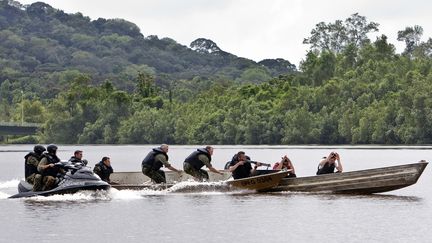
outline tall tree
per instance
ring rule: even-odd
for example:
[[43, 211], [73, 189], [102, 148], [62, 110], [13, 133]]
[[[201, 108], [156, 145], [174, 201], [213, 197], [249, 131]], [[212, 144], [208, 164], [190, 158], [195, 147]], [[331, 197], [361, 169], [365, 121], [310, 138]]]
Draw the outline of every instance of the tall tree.
[[359, 48], [370, 41], [366, 34], [377, 31], [379, 24], [374, 22], [368, 22], [365, 17], [355, 13], [345, 20], [346, 21], [337, 20], [333, 23], [329, 23], [327, 24], [323, 22], [318, 23], [315, 28], [311, 32], [311, 36], [304, 39], [303, 44], [311, 44], [311, 50], [320, 52], [325, 51], [330, 51], [336, 53], [340, 53], [349, 45], [353, 45]]
[[406, 45], [405, 49], [405, 53], [409, 55], [411, 55], [416, 47], [419, 45], [421, 37], [423, 34], [423, 28], [420, 26], [416, 25], [413, 27], [406, 27], [405, 30], [398, 31], [398, 35], [397, 40], [400, 41], [404, 41]]
[[348, 44], [353, 44], [358, 47], [360, 47], [369, 42], [369, 38], [367, 36], [368, 33], [378, 31], [378, 28], [379, 24], [374, 22], [368, 22], [366, 18], [367, 17], [361, 16], [357, 13], [355, 13], [345, 20], [345, 26], [348, 39]]

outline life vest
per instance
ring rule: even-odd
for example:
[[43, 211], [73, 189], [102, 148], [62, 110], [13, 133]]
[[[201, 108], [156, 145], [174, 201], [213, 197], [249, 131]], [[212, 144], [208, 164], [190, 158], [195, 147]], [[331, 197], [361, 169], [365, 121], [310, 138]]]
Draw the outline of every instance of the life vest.
[[[43, 176], [51, 176], [56, 177], [59, 172], [60, 172], [60, 168], [56, 166], [52, 167], [49, 167], [45, 169], [42, 173]], [[56, 155], [48, 154], [50, 153], [46, 153], [42, 156], [46, 158], [48, 163], [46, 164], [54, 164], [61, 161], [60, 160]]]
[[319, 166], [316, 174], [318, 175], [323, 174], [327, 174], [334, 173], [335, 168], [335, 166], [336, 168], [335, 163], [330, 164], [329, 162], [326, 162], [321, 169], [320, 167], [319, 169]]
[[[93, 171], [97, 174], [99, 175], [99, 176], [103, 181], [110, 182], [110, 178], [109, 178], [111, 173], [113, 173], [113, 168], [111, 167], [106, 166], [101, 160], [100, 162], [96, 164]], [[96, 168], [100, 168], [100, 172], [96, 169]]]
[[169, 158], [167, 154], [159, 148], [153, 148], [143, 160], [142, 162], [142, 166], [151, 168], [154, 170], [158, 170], [163, 166], [162, 162], [154, 160], [158, 154], [163, 154], [168, 162], [168, 158]]
[[30, 156], [35, 158], [40, 162], [42, 155], [37, 154], [33, 152], [29, 152], [24, 158], [25, 158], [25, 178], [26, 178], [35, 173], [38, 173], [37, 166], [29, 164], [27, 162]]
[[83, 160], [78, 158], [74, 156], [73, 156], [67, 161], [73, 163], [73, 164], [80, 163], [84, 165], [87, 165], [88, 161], [87, 163], [87, 160]]
[[199, 159], [199, 155], [204, 154], [209, 160], [210, 163], [211, 161], [211, 156], [205, 148], [202, 148], [198, 149], [188, 156], [185, 160], [185, 162], [189, 163], [191, 166], [198, 170], [202, 168], [204, 165], [204, 163], [200, 160]]
[[72, 156], [69, 160], [69, 162], [74, 163], [80, 163], [83, 161], [74, 156]]

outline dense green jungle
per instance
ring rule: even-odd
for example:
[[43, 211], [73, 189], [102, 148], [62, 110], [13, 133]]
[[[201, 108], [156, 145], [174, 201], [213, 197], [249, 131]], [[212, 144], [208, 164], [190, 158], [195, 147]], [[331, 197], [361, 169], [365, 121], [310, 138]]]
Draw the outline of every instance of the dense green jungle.
[[174, 40], [153, 35], [144, 36], [145, 30], [123, 19], [102, 19], [92, 20], [80, 13], [69, 14], [40, 2], [25, 6], [10, 0], [0, 0], [0, 122], [24, 122], [41, 124], [38, 134], [23, 136], [0, 136], [3, 143], [117, 144], [350, 144], [432, 144], [432, 73], [432, 38], [424, 38], [422, 26], [408, 26], [397, 33], [398, 41], [405, 43], [405, 50], [400, 54], [384, 34], [378, 34], [379, 24], [355, 13], [343, 20], [328, 23], [319, 22], [302, 43], [311, 47], [298, 67], [283, 59], [267, 59], [257, 62], [223, 51], [212, 40], [200, 38], [192, 42], [189, 47], [179, 44]]

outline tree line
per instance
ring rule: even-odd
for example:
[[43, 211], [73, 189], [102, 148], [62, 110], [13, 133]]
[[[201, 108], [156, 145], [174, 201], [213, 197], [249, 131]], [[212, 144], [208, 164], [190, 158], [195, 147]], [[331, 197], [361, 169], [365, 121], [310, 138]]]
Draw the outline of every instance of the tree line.
[[[35, 94], [43, 99], [54, 98], [60, 90], [68, 89], [71, 80], [83, 74], [90, 76], [93, 84], [99, 85], [108, 79], [116, 88], [131, 92], [134, 88], [133, 79], [141, 72], [149, 73], [155, 75], [157, 84], [161, 86], [169, 86], [177, 79], [191, 79], [195, 77], [217, 77], [234, 80], [238, 82], [261, 82], [278, 75], [295, 71], [296, 67], [284, 59], [264, 60], [260, 63], [225, 52], [219, 49], [215, 43], [208, 39], [200, 38], [192, 43], [190, 48], [180, 44], [169, 38], [159, 38], [155, 35], [144, 36], [139, 27], [133, 23], [122, 19], [109, 19], [99, 18], [94, 21], [80, 13], [68, 14], [42, 2], [38, 2], [28, 5], [22, 5], [18, 2], [11, 0], [0, 0], [0, 85], [7, 80], [13, 85], [29, 94]], [[211, 53], [205, 51], [213, 45], [219, 50]], [[194, 50], [196, 46], [201, 44], [204, 48]]]
[[232, 79], [217, 77], [179, 79], [168, 86], [162, 86], [157, 83], [157, 74], [150, 72], [140, 72], [132, 79], [133, 89], [129, 91], [121, 89], [108, 80], [96, 85], [92, 77], [81, 73], [73, 78], [67, 90], [60, 90], [55, 97], [44, 99], [28, 97], [21, 101], [19, 94], [14, 93], [13, 82], [2, 82], [0, 93], [12, 103], [1, 107], [7, 112], [0, 114], [3, 119], [19, 120], [19, 107], [24, 106], [27, 122], [43, 122], [43, 129], [33, 140], [40, 142], [97, 144], [135, 143], [144, 144], [166, 143], [171, 144], [430, 144], [432, 140], [432, 99], [429, 94], [432, 90], [432, 42], [430, 38], [426, 42], [421, 41], [422, 30], [420, 26], [409, 27], [398, 32], [398, 39], [407, 43], [403, 53], [396, 53], [395, 47], [382, 35], [371, 41], [366, 34], [379, 30], [378, 25], [357, 14], [353, 14], [347, 20], [330, 23], [318, 23], [304, 42], [311, 47], [298, 71], [279, 76], [260, 83], [239, 83]]

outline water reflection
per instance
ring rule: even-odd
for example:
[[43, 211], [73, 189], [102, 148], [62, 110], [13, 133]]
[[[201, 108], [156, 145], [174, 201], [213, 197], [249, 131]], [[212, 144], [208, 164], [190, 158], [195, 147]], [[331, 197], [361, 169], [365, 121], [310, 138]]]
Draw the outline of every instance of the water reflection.
[[414, 196], [393, 195], [391, 194], [369, 194], [365, 195], [359, 194], [335, 194], [320, 192], [322, 193], [316, 192], [278, 192], [276, 193], [272, 193], [268, 194], [277, 197], [281, 196], [290, 197], [312, 197], [317, 198], [321, 200], [332, 200], [330, 201], [339, 200], [345, 200], [349, 199], [354, 200], [363, 200], [384, 201], [389, 201], [412, 202], [421, 202], [424, 200], [422, 197]]

